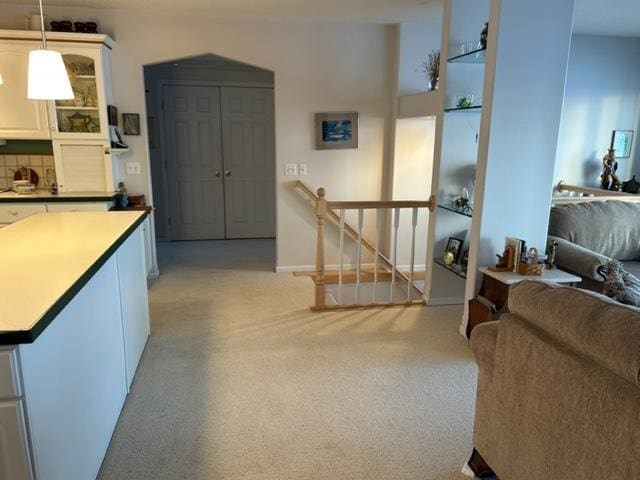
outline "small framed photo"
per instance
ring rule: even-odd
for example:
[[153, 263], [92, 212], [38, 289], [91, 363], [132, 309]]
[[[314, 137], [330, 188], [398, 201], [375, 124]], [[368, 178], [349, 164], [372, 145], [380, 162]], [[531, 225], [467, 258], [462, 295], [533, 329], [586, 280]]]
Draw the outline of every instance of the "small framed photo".
[[[449, 237], [446, 247], [445, 255], [450, 253], [453, 257], [452, 259], [452, 263], [457, 263], [460, 258], [461, 253], [464, 240], [453, 237]], [[451, 256], [448, 257], [451, 258]]]
[[358, 149], [358, 128], [359, 114], [356, 112], [346, 112], [344, 113], [319, 113], [315, 114], [315, 149], [320, 150], [347, 149]]
[[140, 118], [139, 114], [131, 113], [122, 113], [123, 121], [123, 133], [126, 135], [140, 135]]
[[118, 126], [118, 122], [117, 107], [116, 107], [112, 105], [108, 105], [107, 107], [108, 117], [108, 122], [109, 126]]
[[615, 150], [615, 154], [616, 158], [629, 158], [631, 155], [632, 144], [633, 140], [634, 132], [633, 130], [614, 130], [612, 135], [612, 139], [611, 148]]

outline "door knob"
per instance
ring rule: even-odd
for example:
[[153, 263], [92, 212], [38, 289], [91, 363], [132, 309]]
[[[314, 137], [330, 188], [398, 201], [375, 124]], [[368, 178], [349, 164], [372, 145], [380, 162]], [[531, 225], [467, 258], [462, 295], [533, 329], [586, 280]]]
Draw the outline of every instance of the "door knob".
[[220, 171], [216, 171], [215, 174], [216, 177], [220, 177], [221, 176], [221, 172]]
[[225, 173], [225, 176], [230, 176], [231, 174], [231, 172], [227, 170], [223, 173]]

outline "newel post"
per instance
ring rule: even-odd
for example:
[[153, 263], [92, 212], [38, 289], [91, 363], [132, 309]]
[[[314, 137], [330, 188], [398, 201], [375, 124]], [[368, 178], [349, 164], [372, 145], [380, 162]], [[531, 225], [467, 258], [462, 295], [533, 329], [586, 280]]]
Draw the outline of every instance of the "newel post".
[[325, 198], [325, 189], [320, 187], [317, 191], [316, 209], [317, 225], [316, 274], [315, 283], [315, 301], [314, 310], [325, 310], [326, 306], [325, 285], [326, 285], [325, 272], [325, 248], [324, 244], [325, 232], [325, 223], [327, 212], [327, 202]]

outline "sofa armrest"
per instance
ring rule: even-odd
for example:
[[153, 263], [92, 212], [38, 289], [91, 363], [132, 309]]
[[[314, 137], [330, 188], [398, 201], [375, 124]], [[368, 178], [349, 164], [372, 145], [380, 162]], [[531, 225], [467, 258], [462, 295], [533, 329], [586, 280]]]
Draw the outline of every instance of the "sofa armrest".
[[477, 364], [480, 370], [490, 378], [493, 372], [499, 325], [498, 320], [477, 325], [472, 331], [471, 336], [471, 344], [473, 353]]
[[595, 252], [559, 237], [549, 236], [549, 242], [556, 241], [558, 245], [556, 253], [556, 264], [564, 269], [569, 270], [583, 277], [598, 281], [604, 281], [597, 271], [599, 267], [607, 264], [611, 259], [608, 257]]

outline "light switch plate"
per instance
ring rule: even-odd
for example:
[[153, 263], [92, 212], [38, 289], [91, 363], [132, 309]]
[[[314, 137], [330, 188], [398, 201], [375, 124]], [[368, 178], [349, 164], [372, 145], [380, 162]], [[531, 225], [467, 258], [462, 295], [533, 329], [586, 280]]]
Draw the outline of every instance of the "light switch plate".
[[298, 174], [298, 164], [294, 164], [288, 163], [289, 164], [285, 164], [285, 176], [297, 176]]
[[127, 162], [126, 165], [126, 173], [129, 175], [139, 175], [141, 172], [140, 167], [140, 163], [138, 162]]
[[300, 176], [304, 176], [308, 175], [308, 166], [306, 163], [302, 163], [298, 165], [298, 172]]

